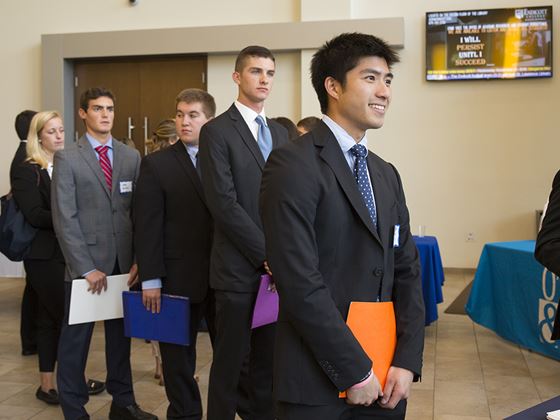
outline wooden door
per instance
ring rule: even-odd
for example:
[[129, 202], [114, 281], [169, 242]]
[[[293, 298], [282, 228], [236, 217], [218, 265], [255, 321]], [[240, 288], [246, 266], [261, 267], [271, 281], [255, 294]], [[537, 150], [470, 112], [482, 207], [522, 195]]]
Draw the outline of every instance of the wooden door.
[[179, 59], [169, 59], [165, 60], [155, 59], [145, 61], [140, 68], [140, 83], [141, 87], [139, 100], [140, 106], [140, 123], [145, 138], [150, 138], [154, 130], [161, 120], [175, 117], [175, 100], [178, 93], [185, 88], [197, 88], [206, 90], [206, 61], [199, 58], [189, 60]]
[[175, 97], [184, 88], [198, 88], [206, 90], [206, 71], [207, 61], [205, 56], [176, 56], [174, 57], [149, 57], [118, 59], [98, 59], [75, 62], [75, 116], [76, 138], [83, 134], [85, 130], [77, 111], [79, 107], [79, 98], [82, 92], [90, 87], [102, 86], [111, 90], [115, 96], [115, 119], [112, 135], [118, 139], [131, 138], [142, 155], [145, 150], [145, 140], [151, 137], [153, 129], [164, 119], [173, 117], [175, 113]]

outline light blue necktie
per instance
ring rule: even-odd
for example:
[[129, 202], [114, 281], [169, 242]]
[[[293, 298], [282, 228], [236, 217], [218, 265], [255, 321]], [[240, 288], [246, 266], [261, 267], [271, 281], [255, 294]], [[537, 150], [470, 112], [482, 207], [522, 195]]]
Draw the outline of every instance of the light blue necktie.
[[370, 188], [367, 172], [367, 161], [366, 163], [367, 150], [363, 145], [357, 144], [350, 149], [350, 151], [355, 157], [354, 174], [358, 187], [368, 211], [371, 219], [375, 227], [377, 228], [377, 219], [375, 202], [372, 193], [372, 187]]
[[258, 115], [255, 120], [259, 126], [257, 143], [263, 155], [265, 161], [267, 160], [270, 153], [272, 149], [272, 138], [270, 130], [266, 124], [262, 116]]

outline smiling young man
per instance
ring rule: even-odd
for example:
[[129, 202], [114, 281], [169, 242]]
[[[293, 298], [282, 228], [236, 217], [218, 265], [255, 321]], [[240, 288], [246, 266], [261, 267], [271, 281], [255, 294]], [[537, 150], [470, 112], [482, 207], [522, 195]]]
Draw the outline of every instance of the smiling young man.
[[[314, 54], [311, 66], [312, 81], [324, 115], [318, 126], [295, 142], [272, 153], [263, 175], [260, 206], [267, 247], [267, 256], [280, 297], [280, 309], [275, 348], [274, 387], [278, 418], [282, 420], [404, 418], [407, 398], [413, 378], [420, 375], [423, 348], [424, 314], [418, 255], [409, 228], [409, 217], [401, 181], [396, 168], [368, 150], [366, 130], [382, 128], [391, 99], [392, 65], [398, 61], [396, 53], [383, 41], [371, 35], [354, 33], [341, 35], [328, 42]], [[390, 301], [394, 302], [397, 331], [397, 346], [385, 387], [381, 390], [379, 382], [372, 370], [373, 364], [345, 323], [351, 301]], [[346, 399], [338, 399], [339, 391], [346, 391]]]
[[[89, 417], [84, 407], [88, 400], [88, 388], [83, 377], [95, 322], [68, 325], [71, 284], [73, 279], [86, 278], [92, 293], [102, 294], [107, 288], [107, 275], [130, 273], [129, 286], [136, 282], [136, 265], [134, 264], [131, 210], [133, 190], [139, 173], [140, 157], [137, 151], [113, 139], [111, 134], [114, 118], [114, 97], [110, 90], [102, 88], [92, 88], [85, 91], [80, 98], [79, 116], [84, 121], [86, 132], [78, 141], [55, 154], [52, 188], [52, 209], [54, 229], [66, 262], [66, 289], [65, 316], [59, 341], [57, 378], [60, 402], [66, 419], [80, 419]], [[130, 339], [124, 336], [123, 319], [104, 320], [107, 373], [106, 388], [113, 398], [108, 417], [112, 420], [143, 419], [157, 419], [157, 417], [143, 411], [136, 403], [133, 390], [130, 360]]]
[[202, 405], [198, 385], [194, 378], [196, 363], [196, 342], [198, 326], [206, 311], [208, 296], [208, 282], [212, 228], [212, 220], [204, 198], [197, 161], [199, 134], [202, 126], [214, 117], [216, 109], [214, 98], [208, 93], [199, 89], [185, 89], [176, 97], [176, 128], [180, 141], [165, 149], [146, 156], [142, 161], [134, 201], [135, 246], [140, 278], [142, 282], [144, 306], [152, 312], [160, 312], [161, 292], [190, 298], [190, 346], [184, 346], [160, 342], [166, 394], [170, 403], [167, 412], [167, 417], [175, 419], [202, 419]]
[[215, 223], [210, 272], [210, 286], [215, 289], [216, 311], [216, 338], [214, 342], [214, 353], [209, 382], [208, 420], [233, 420], [237, 410], [243, 418], [260, 419], [273, 419], [272, 386], [272, 351], [274, 336], [274, 324], [251, 330], [251, 319], [260, 277], [266, 270], [264, 237], [258, 210], [258, 198], [262, 171], [271, 150], [288, 141], [287, 131], [277, 123], [266, 118], [263, 106], [270, 93], [276, 70], [274, 56], [265, 47], [251, 46], [242, 50], [237, 57], [233, 79], [238, 87], [238, 99], [228, 110], [201, 128], [200, 149], [202, 176], [206, 199]]

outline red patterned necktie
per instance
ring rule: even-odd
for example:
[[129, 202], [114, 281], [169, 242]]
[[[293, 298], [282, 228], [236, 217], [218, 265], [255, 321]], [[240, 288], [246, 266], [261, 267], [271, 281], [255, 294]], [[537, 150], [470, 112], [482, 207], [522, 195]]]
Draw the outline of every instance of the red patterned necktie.
[[112, 169], [108, 154], [109, 146], [99, 146], [95, 148], [95, 149], [99, 156], [99, 160], [100, 166], [105, 177], [110, 192], [112, 188]]

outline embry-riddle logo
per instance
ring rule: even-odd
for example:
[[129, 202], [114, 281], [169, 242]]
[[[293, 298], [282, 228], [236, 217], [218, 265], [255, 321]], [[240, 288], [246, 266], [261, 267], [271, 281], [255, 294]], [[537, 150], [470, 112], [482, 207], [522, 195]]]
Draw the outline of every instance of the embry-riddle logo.
[[538, 317], [539, 340], [543, 343], [547, 343], [553, 345], [556, 349], [558, 345], [551, 337], [554, 321], [558, 307], [557, 303], [555, 302], [556, 294], [556, 283], [559, 278], [544, 267], [542, 275], [542, 296], [539, 300]]

